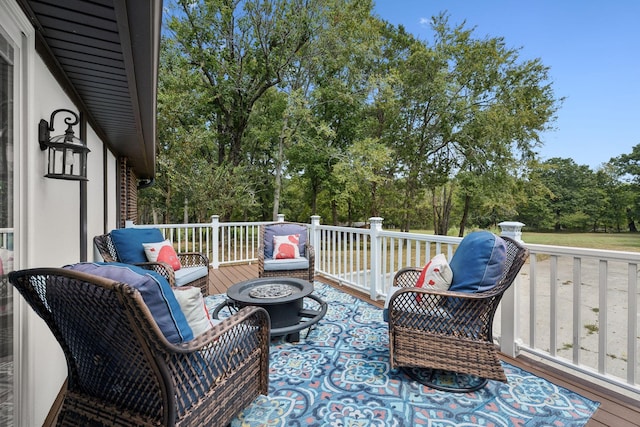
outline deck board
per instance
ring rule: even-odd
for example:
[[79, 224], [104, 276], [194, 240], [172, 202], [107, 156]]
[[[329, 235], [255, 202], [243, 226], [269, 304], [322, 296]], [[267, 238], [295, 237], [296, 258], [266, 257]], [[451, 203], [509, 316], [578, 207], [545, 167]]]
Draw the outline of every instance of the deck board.
[[[583, 379], [570, 375], [565, 372], [524, 356], [512, 358], [502, 354], [503, 360], [555, 384], [578, 393], [587, 398], [600, 402], [600, 406], [586, 426], [591, 427], [609, 426], [614, 427], [640, 427], [640, 402], [624, 395], [617, 394], [606, 388]], [[211, 294], [224, 293], [232, 284], [258, 277], [258, 264], [241, 264], [231, 266], [225, 266], [218, 269], [212, 269], [209, 276], [209, 290]], [[379, 307], [384, 304], [380, 301], [373, 301], [366, 295], [346, 287], [337, 285], [321, 277], [317, 277], [316, 279], [337, 287], [343, 291], [363, 299]]]

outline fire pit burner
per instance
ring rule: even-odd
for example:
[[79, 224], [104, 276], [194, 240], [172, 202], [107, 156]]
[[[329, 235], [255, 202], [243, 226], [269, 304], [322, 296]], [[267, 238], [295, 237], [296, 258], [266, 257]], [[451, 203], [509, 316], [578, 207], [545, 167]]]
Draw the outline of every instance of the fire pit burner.
[[249, 296], [262, 299], [279, 298], [291, 295], [296, 289], [290, 285], [284, 284], [267, 284], [253, 287], [249, 292]]
[[[271, 325], [271, 337], [286, 336], [289, 341], [299, 341], [299, 331], [314, 326], [327, 312], [327, 303], [317, 296], [312, 294], [314, 288], [312, 283], [296, 278], [257, 278], [238, 283], [230, 287], [227, 291], [227, 301], [217, 307], [211, 315], [217, 319], [220, 311], [225, 307], [231, 310], [236, 310], [249, 305], [264, 307], [270, 315]], [[316, 302], [311, 305], [318, 308], [304, 308], [305, 297]]]

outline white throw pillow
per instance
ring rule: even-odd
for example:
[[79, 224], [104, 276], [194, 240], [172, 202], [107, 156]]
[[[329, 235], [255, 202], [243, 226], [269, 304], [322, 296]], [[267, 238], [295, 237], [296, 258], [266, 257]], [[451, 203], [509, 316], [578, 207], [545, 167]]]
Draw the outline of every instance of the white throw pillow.
[[[417, 281], [415, 286], [421, 288], [429, 288], [440, 291], [445, 291], [449, 289], [453, 279], [453, 273], [444, 254], [438, 254], [431, 259], [424, 267]], [[423, 295], [417, 294], [416, 297], [417, 302], [421, 302], [422, 296]]]
[[449, 289], [453, 279], [453, 273], [444, 254], [438, 254], [431, 259], [423, 269], [415, 287], [428, 287], [437, 290], [445, 291]]
[[196, 337], [207, 331], [213, 326], [203, 297], [200, 288], [189, 286], [183, 286], [181, 287], [174, 288], [174, 294], [193, 332], [194, 337]]
[[273, 259], [289, 259], [300, 258], [299, 242], [300, 236], [299, 234], [291, 234], [293, 235], [274, 236], [274, 244]]
[[153, 243], [143, 243], [145, 254], [149, 262], [164, 262], [168, 264], [176, 271], [181, 268], [181, 263], [170, 240], [165, 240], [165, 241]]

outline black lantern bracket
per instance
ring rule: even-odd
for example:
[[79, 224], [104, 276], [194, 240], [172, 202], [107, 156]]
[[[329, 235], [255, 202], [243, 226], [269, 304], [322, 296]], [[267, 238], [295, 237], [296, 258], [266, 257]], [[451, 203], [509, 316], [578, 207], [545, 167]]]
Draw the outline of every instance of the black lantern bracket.
[[[39, 121], [38, 136], [40, 149], [48, 152], [47, 159], [47, 171], [45, 177], [58, 179], [86, 181], [87, 152], [90, 152], [85, 143], [74, 135], [73, 127], [80, 124], [79, 115], [72, 111], [67, 109], [59, 109], [52, 112], [49, 122], [43, 119]], [[57, 113], [65, 113], [67, 116], [63, 119], [67, 127], [65, 134], [51, 137], [51, 133], [54, 132], [54, 121]]]

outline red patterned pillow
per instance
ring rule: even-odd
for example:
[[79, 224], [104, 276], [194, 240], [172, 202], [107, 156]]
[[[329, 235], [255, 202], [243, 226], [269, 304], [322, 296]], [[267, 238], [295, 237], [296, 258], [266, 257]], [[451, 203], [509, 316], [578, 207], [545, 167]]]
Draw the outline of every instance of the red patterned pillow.
[[292, 234], [294, 235], [278, 236], [274, 236], [274, 244], [273, 259], [291, 259], [300, 257], [300, 253], [298, 245], [299, 244], [300, 234]]
[[144, 251], [149, 262], [164, 262], [168, 264], [176, 271], [181, 268], [181, 264], [172, 244], [169, 240], [164, 240], [166, 241], [155, 243], [143, 243]]
[[[448, 290], [451, 284], [453, 278], [453, 274], [444, 254], [438, 254], [429, 261], [423, 269], [416, 283], [415, 287], [427, 287], [438, 290]], [[421, 295], [417, 295], [417, 302], [421, 301]]]

